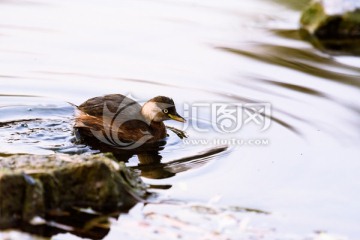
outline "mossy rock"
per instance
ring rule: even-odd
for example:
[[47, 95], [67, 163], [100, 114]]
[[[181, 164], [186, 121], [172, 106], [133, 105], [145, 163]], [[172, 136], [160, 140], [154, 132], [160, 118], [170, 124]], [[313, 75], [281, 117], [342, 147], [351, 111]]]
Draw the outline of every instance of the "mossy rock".
[[91, 156], [77, 155], [73, 156], [56, 154], [49, 156], [25, 155], [18, 155], [0, 158], [0, 228], [5, 228], [13, 226], [20, 222], [25, 221], [27, 222], [37, 216], [45, 218], [50, 211], [67, 209], [72, 208], [90, 208], [96, 211], [103, 213], [122, 210], [127, 211], [140, 200], [147, 196], [146, 186], [141, 180], [138, 174], [129, 169], [122, 163], [118, 163], [103, 155], [95, 155]]
[[325, 0], [323, 1], [314, 1], [309, 7], [305, 9], [300, 19], [301, 29], [301, 33], [304, 39], [309, 40], [313, 45], [321, 50], [336, 54], [343, 54], [360, 55], [360, 10], [355, 0], [347, 0], [339, 1], [345, 6], [333, 6], [331, 10], [331, 0]]

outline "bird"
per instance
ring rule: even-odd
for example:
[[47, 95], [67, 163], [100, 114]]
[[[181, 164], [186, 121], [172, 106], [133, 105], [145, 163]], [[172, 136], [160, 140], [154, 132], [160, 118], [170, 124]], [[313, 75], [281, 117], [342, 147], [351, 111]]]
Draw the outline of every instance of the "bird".
[[149, 100], [142, 105], [132, 99], [121, 94], [111, 94], [97, 97], [89, 99], [77, 107], [74, 127], [81, 137], [87, 139], [97, 139], [99, 143], [104, 143], [113, 146], [132, 149], [140, 147], [144, 144], [157, 142], [166, 138], [167, 134], [166, 127], [163, 121], [174, 120], [183, 123], [187, 121], [177, 113], [173, 99], [163, 96], [157, 96]]

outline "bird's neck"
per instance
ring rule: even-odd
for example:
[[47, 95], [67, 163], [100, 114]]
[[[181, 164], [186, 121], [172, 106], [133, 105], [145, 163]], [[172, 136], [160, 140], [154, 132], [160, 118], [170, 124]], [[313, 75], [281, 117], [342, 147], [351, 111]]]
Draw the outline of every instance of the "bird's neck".
[[149, 125], [152, 122], [161, 122], [161, 118], [160, 120], [158, 116], [157, 116], [160, 110], [158, 106], [157, 106], [155, 102], [146, 102], [141, 109], [141, 114]]
[[164, 139], [166, 136], [166, 129], [165, 125], [162, 120], [158, 115], [159, 112], [161, 112], [161, 109], [157, 106], [155, 102], [148, 102], [143, 105], [143, 106], [141, 110], [141, 114], [146, 122], [149, 126], [151, 132], [154, 137], [154, 139], [159, 140]]

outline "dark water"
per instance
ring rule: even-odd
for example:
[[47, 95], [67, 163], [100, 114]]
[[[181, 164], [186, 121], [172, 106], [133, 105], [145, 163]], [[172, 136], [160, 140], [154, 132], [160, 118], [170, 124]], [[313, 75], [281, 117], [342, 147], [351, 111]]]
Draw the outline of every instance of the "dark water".
[[[192, 121], [186, 128], [190, 142], [184, 142], [171, 132], [162, 155], [162, 163], [167, 164], [143, 170], [145, 182], [154, 185], [172, 187], [166, 190], [158, 190], [160, 200], [228, 207], [232, 206], [259, 209], [272, 213], [266, 216], [243, 212], [238, 218], [249, 220], [250, 227], [276, 229], [275, 237], [296, 236], [302, 239], [315, 231], [325, 231], [341, 238], [356, 239], [360, 234], [358, 226], [360, 211], [358, 202], [360, 197], [359, 157], [360, 119], [359, 89], [360, 83], [360, 58], [344, 56], [334, 57], [316, 50], [308, 43], [301, 40], [297, 29], [301, 9], [307, 2], [258, 0], [254, 1], [96, 1], [76, 2], [50, 1], [0, 1], [0, 155], [19, 153], [48, 154], [58, 152], [71, 154], [80, 153], [90, 154], [95, 152], [85, 145], [75, 144], [72, 131], [74, 107], [67, 102], [79, 104], [91, 97], [112, 93], [130, 94], [134, 99], [143, 101], [158, 95], [165, 95], [173, 98], [180, 113]], [[215, 132], [211, 123], [211, 106], [224, 103], [249, 104], [270, 103], [270, 127], [263, 131], [255, 124], [243, 125], [239, 131], [229, 134]], [[169, 178], [155, 179], [146, 174], [158, 168], [170, 170]], [[126, 224], [120, 220], [110, 232], [108, 239], [115, 239]], [[123, 218], [139, 217], [148, 210], [137, 207], [133, 214]], [[173, 207], [159, 204], [150, 211], [159, 212]], [[134, 156], [127, 165], [137, 168], [138, 161]], [[180, 123], [168, 122], [171, 127], [184, 128]], [[249, 140], [263, 140], [261, 144], [251, 144]], [[243, 141], [232, 145], [231, 139]], [[215, 139], [226, 139], [213, 145]], [[67, 239], [59, 235], [57, 239]]]

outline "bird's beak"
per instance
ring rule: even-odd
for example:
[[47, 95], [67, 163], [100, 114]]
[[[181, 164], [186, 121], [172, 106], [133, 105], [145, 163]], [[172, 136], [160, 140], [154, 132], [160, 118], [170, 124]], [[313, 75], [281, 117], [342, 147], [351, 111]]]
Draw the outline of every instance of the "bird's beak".
[[178, 114], [176, 113], [177, 114], [172, 115], [174, 114], [168, 114], [169, 117], [173, 120], [185, 123], [187, 121], [185, 119]]

